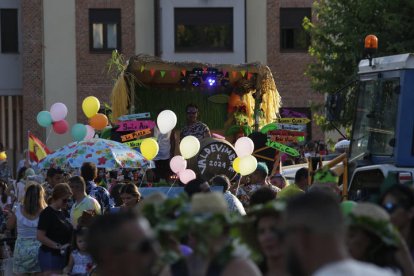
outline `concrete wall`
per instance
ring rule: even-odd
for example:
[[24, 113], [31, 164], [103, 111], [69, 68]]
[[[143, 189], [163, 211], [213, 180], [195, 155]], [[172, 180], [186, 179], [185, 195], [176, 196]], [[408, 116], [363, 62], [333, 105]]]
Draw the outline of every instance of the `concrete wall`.
[[266, 13], [267, 7], [266, 0], [246, 0], [246, 42], [247, 62], [253, 62], [258, 61], [264, 64], [267, 64], [267, 38]]
[[0, 9], [18, 9], [18, 24], [19, 30], [18, 34], [19, 48], [19, 53], [6, 53], [4, 54], [0, 52], [0, 95], [22, 95], [22, 58], [21, 54], [22, 48], [21, 21], [21, 0], [0, 0]]
[[137, 54], [142, 53], [151, 55], [155, 55], [155, 22], [154, 17], [155, 13], [154, 8], [154, 1], [142, 0], [135, 0], [135, 53]]
[[[45, 110], [49, 110], [52, 104], [58, 102], [64, 103], [68, 109], [68, 115], [66, 119], [71, 127], [77, 120], [76, 111], [77, 113], [76, 92], [76, 57], [75, 24], [75, 0], [43, 0], [44, 20], [44, 68]], [[55, 134], [53, 131], [49, 134], [49, 128], [46, 135], [50, 136], [47, 142], [47, 146], [54, 149], [72, 141], [70, 131], [63, 135]]]

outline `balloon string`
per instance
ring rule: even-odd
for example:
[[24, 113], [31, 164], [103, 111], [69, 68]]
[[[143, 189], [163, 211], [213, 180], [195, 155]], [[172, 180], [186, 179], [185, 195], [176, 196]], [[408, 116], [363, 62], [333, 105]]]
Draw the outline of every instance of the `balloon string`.
[[177, 180], [177, 179], [176, 177], [174, 181], [167, 192], [167, 197], [169, 193], [172, 188]]
[[145, 177], [146, 175], [147, 169], [149, 168], [145, 168], [143, 176], [141, 180], [141, 182], [139, 186], [140, 189], [142, 185]]
[[238, 190], [240, 186], [242, 176], [240, 173], [240, 176], [238, 180], [237, 187], [235, 193], [236, 197], [238, 193]]
[[52, 131], [52, 128], [50, 128], [50, 130], [47, 136], [45, 143], [47, 146], [48, 141]]

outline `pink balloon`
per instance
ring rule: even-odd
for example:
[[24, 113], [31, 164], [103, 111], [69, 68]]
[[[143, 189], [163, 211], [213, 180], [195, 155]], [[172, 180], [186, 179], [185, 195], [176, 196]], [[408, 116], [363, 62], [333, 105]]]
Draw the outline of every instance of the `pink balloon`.
[[85, 125], [87, 130], [87, 133], [84, 139], [84, 140], [88, 140], [93, 138], [95, 134], [95, 130], [89, 125]]
[[68, 111], [68, 110], [65, 104], [59, 102], [53, 104], [50, 109], [50, 113], [52, 118], [52, 121], [55, 122], [60, 121], [66, 118]]
[[69, 128], [69, 125], [67, 121], [65, 120], [59, 120], [61, 121], [53, 122], [53, 129], [55, 133], [59, 134], [63, 134], [67, 132]]
[[176, 156], [174, 156], [170, 161], [170, 167], [173, 172], [177, 174], [182, 171], [186, 169], [187, 165], [187, 162], [182, 156], [178, 155]]
[[196, 179], [196, 175], [194, 171], [190, 169], [185, 169], [179, 173], [179, 177], [180, 181], [184, 184], [186, 184], [190, 181], [194, 179]]
[[235, 146], [235, 150], [237, 154], [238, 157], [242, 157], [247, 156], [252, 154], [254, 150], [254, 144], [252, 140], [250, 138], [246, 137], [241, 137], [236, 141]]

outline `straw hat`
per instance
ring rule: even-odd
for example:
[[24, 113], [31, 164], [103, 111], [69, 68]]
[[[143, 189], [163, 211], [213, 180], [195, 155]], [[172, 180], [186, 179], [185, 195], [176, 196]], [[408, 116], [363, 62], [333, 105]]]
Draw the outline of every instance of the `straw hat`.
[[384, 243], [390, 246], [399, 247], [400, 241], [398, 230], [391, 223], [389, 214], [379, 206], [371, 203], [358, 203], [352, 210], [349, 214], [347, 218], [347, 222], [348, 226], [359, 227], [375, 235], [381, 239]]

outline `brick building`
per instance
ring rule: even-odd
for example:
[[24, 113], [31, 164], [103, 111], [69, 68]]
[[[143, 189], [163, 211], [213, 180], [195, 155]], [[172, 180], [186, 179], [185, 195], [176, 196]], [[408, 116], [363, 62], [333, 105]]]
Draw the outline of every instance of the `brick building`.
[[[182, 0], [178, 1], [162, 0], [1, 0], [0, 5], [0, 29], [7, 25], [9, 32], [2, 32], [0, 58], [0, 140], [6, 147], [12, 160], [19, 159], [27, 141], [25, 133], [28, 129], [54, 149], [71, 141], [70, 134], [57, 135], [37, 125], [36, 116], [39, 111], [48, 110], [54, 102], [64, 102], [69, 111], [67, 118], [70, 125], [78, 122], [87, 123], [80, 107], [85, 96], [94, 95], [102, 102], [109, 102], [112, 81], [105, 68], [112, 49], [118, 49], [126, 57], [141, 53], [157, 55], [166, 60], [195, 60], [214, 63], [243, 63], [259, 61], [270, 66], [285, 107], [310, 115], [309, 102], [321, 102], [324, 98], [311, 91], [309, 81], [303, 74], [306, 66], [311, 60], [303, 47], [303, 37], [296, 39], [298, 23], [301, 16], [310, 13], [312, 0], [208, 0]], [[189, 45], [203, 51], [195, 51], [177, 42], [176, 22], [193, 26], [218, 24], [229, 31], [212, 48], [192, 41]], [[323, 138], [322, 134], [317, 127], [312, 126], [313, 138]]]

